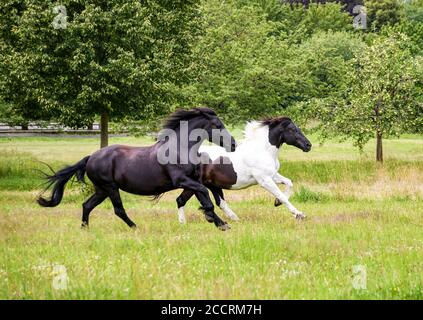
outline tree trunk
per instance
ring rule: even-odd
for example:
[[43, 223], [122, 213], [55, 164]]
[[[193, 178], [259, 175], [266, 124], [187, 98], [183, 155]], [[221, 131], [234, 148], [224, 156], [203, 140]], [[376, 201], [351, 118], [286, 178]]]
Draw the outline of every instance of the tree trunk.
[[108, 128], [109, 116], [107, 112], [103, 112], [101, 115], [101, 121], [100, 125], [101, 133], [101, 148], [107, 147], [108, 145]]
[[22, 124], [21, 125], [21, 129], [26, 131], [29, 130], [29, 124], [28, 123], [24, 123]]
[[382, 163], [383, 161], [383, 155], [382, 138], [382, 134], [379, 132], [377, 132], [377, 136], [376, 153], [376, 161]]
[[380, 108], [382, 104], [382, 100], [383, 99], [379, 98], [374, 108], [375, 113], [375, 117], [374, 119], [376, 126], [376, 161], [382, 163], [383, 163], [383, 157], [382, 138], [382, 133], [380, 127], [380, 119], [379, 117], [380, 113]]

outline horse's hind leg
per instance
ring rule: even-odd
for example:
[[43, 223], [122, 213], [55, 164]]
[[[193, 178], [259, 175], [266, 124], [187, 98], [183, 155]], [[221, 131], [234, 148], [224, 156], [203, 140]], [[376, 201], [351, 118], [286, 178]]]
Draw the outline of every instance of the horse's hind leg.
[[[201, 192], [196, 191], [195, 195], [201, 204], [204, 211], [205, 217], [208, 222], [213, 223], [221, 230], [224, 231], [230, 229], [229, 225], [224, 221], [214, 212], [213, 208], [213, 204], [212, 204], [210, 199], [208, 196], [208, 192], [206, 192], [206, 196]], [[210, 202], [211, 206], [207, 204]]]
[[184, 207], [187, 202], [194, 194], [194, 193], [192, 190], [184, 189], [180, 196], [176, 199], [177, 204], [178, 208], [178, 217], [179, 221], [181, 224], [185, 224], [186, 222], [185, 214], [184, 211]]
[[89, 216], [93, 209], [101, 203], [107, 198], [107, 193], [103, 191], [100, 189], [96, 188], [96, 192], [87, 200], [83, 203], [82, 228], [87, 227], [88, 227], [89, 223]]
[[109, 191], [109, 197], [111, 200], [114, 207], [115, 214], [123, 220], [128, 226], [132, 228], [136, 228], [136, 224], [131, 220], [130, 219], [126, 213], [125, 209], [124, 209], [123, 205], [119, 191], [119, 189], [115, 188], [111, 188]]

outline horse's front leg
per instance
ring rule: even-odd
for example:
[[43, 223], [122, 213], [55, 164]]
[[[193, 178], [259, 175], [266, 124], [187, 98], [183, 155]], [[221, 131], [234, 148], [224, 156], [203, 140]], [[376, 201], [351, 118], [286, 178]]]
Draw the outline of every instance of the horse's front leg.
[[297, 219], [301, 219], [305, 218], [305, 215], [291, 204], [288, 198], [279, 188], [274, 181], [271, 176], [268, 176], [254, 175], [254, 177], [258, 183], [259, 184], [264, 188], [275, 196], [279, 201], [285, 205], [288, 209]]
[[285, 193], [288, 197], [290, 196], [292, 191], [293, 185], [292, 181], [290, 179], [283, 176], [278, 173], [276, 173], [273, 177], [273, 181], [278, 184], [283, 184], [287, 187], [285, 189]]
[[[293, 192], [292, 193], [293, 184], [291, 180], [290, 179], [283, 176], [278, 173], [276, 173], [273, 177], [274, 182], [277, 184], [284, 184], [285, 186], [285, 190], [284, 192], [287, 198], [289, 199]], [[274, 203], [275, 207], [279, 206], [283, 203], [276, 198]]]

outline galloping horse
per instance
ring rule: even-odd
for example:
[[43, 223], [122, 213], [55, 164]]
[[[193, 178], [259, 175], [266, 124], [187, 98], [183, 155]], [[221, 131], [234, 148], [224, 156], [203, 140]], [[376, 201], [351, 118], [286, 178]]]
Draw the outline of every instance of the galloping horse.
[[[49, 187], [53, 185], [52, 195], [50, 199], [46, 199], [40, 196], [37, 202], [43, 207], [55, 207], [61, 202], [66, 184], [74, 175], [79, 181], [83, 181], [85, 173], [94, 184], [95, 192], [83, 205], [82, 227], [87, 227], [89, 223], [89, 215], [93, 209], [109, 197], [114, 207], [115, 214], [127, 223], [128, 227], [137, 227], [127, 215], [123, 206], [119, 190], [140, 195], [158, 195], [168, 191], [180, 188], [191, 191], [198, 199], [203, 207], [205, 216], [208, 222], [213, 222], [220, 230], [226, 230], [230, 227], [215, 214], [213, 204], [210, 199], [207, 188], [202, 185], [199, 180], [200, 162], [199, 146], [207, 137], [210, 142], [215, 142], [213, 131], [217, 130], [221, 133], [218, 144], [228, 151], [234, 151], [236, 146], [234, 138], [229, 134], [224, 125], [213, 110], [208, 108], [196, 108], [189, 110], [180, 110], [172, 114], [164, 125], [164, 129], [174, 132], [175, 136], [169, 136], [167, 141], [163, 139], [148, 147], [132, 147], [120, 145], [114, 145], [100, 150], [91, 155], [84, 158], [73, 166], [69, 166], [48, 177]], [[165, 143], [176, 152], [176, 163], [161, 163], [160, 158], [160, 153]], [[191, 141], [181, 133], [181, 123], [186, 123], [188, 134], [200, 131], [206, 133], [195, 135], [196, 139]]]
[[[258, 184], [275, 196], [275, 207], [283, 203], [298, 220], [306, 216], [294, 207], [289, 200], [290, 191], [293, 186], [291, 180], [278, 173], [280, 165], [278, 157], [279, 148], [285, 143], [296, 147], [306, 152], [311, 151], [311, 144], [298, 127], [287, 117], [278, 117], [259, 122], [255, 121], [248, 123], [244, 131], [245, 138], [238, 146], [235, 152], [229, 153], [220, 147], [210, 146], [202, 146], [199, 151], [208, 155], [210, 159], [210, 163], [203, 164], [201, 168], [201, 181], [212, 193], [218, 206], [224, 211], [227, 216], [233, 220], [238, 220], [238, 216], [231, 210], [225, 201], [222, 189], [241, 189]], [[184, 206], [194, 193], [190, 190], [184, 190], [177, 200], [179, 221], [185, 224]], [[276, 184], [286, 184], [286, 189], [284, 194]]]

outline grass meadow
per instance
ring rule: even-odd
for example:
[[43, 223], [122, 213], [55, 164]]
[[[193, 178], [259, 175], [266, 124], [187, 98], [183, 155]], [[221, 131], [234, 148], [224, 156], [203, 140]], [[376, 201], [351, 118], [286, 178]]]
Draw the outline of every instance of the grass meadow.
[[[46, 169], [41, 162], [48, 163], [57, 169], [65, 164], [71, 164], [96, 150], [99, 142], [91, 138], [0, 138], [0, 299], [299, 299], [423, 299], [423, 136], [408, 135], [384, 142], [385, 162], [383, 166], [374, 163], [374, 141], [369, 142], [361, 155], [349, 142], [330, 141], [321, 146], [313, 136], [314, 147], [309, 154], [285, 145], [280, 152], [281, 174], [293, 180], [295, 193], [291, 198], [293, 204], [308, 215], [305, 221], [296, 221], [283, 206], [274, 208], [272, 197], [259, 187], [226, 192], [227, 201], [240, 218], [240, 222], [230, 222], [231, 230], [224, 233], [205, 221], [198, 209], [198, 200], [192, 200], [187, 207], [187, 225], [178, 224], [175, 199], [180, 191], [169, 192], [157, 203], [147, 198], [123, 193], [123, 201], [129, 215], [138, 225], [138, 231], [132, 231], [114, 214], [110, 201], [106, 201], [91, 214], [90, 230], [80, 230], [81, 206], [90, 189], [76, 184], [68, 185], [62, 205], [52, 209], [39, 207], [34, 200], [42, 189], [40, 175], [36, 169]], [[151, 138], [111, 138], [112, 143], [143, 145], [151, 143]], [[59, 274], [66, 267], [66, 286], [56, 287]], [[215, 210], [223, 218], [220, 208]]]

